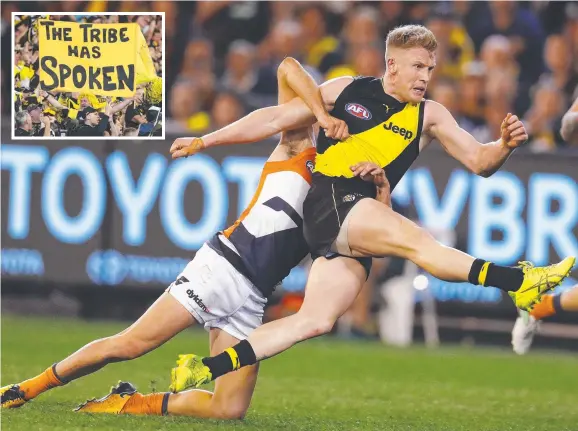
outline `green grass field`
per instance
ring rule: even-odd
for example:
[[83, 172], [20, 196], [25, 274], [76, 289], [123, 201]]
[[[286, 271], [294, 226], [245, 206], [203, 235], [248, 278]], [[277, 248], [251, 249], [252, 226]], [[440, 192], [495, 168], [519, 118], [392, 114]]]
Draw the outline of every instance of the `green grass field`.
[[[203, 331], [191, 330], [179, 336], [160, 349], [135, 361], [111, 365], [95, 374], [43, 395], [21, 409], [1, 411], [2, 430], [53, 430], [57, 429], [134, 430], [222, 430], [232, 429], [259, 430], [469, 430], [532, 430], [547, 431], [578, 430], [578, 359], [569, 355], [538, 353], [518, 358], [508, 351], [448, 348], [431, 351], [421, 348], [402, 350], [386, 348], [378, 344], [344, 342], [333, 339], [317, 340], [305, 343], [280, 356], [263, 363], [252, 407], [244, 422], [222, 422], [172, 417], [136, 417], [80, 414], [72, 412], [75, 405], [90, 397], [103, 395], [120, 379], [132, 381], [143, 393], [151, 390], [151, 380], [159, 392], [168, 387], [168, 371], [178, 353], [193, 351], [207, 353], [207, 336]], [[41, 372], [48, 366], [92, 339], [114, 333], [125, 326], [117, 323], [88, 323], [76, 320], [54, 319], [32, 319], [4, 316], [2, 320], [2, 385], [16, 382]]]

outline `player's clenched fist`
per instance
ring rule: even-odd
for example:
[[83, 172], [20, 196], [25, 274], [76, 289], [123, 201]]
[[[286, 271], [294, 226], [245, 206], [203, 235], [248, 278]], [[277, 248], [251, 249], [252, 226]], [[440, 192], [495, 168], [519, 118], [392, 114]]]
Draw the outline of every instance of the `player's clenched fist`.
[[173, 159], [181, 158], [190, 156], [195, 154], [202, 150], [205, 146], [203, 140], [200, 138], [193, 138], [188, 137], [184, 138], [177, 138], [172, 145], [170, 149], [171, 154]]
[[344, 141], [349, 137], [349, 133], [347, 124], [342, 120], [334, 117], [330, 115], [327, 115], [321, 118], [318, 118], [319, 125], [325, 130], [326, 137], [340, 141]]
[[510, 113], [508, 113], [506, 117], [503, 121], [501, 125], [501, 139], [505, 145], [511, 148], [516, 148], [524, 144], [528, 139], [528, 135], [526, 130], [524, 126], [517, 116]]

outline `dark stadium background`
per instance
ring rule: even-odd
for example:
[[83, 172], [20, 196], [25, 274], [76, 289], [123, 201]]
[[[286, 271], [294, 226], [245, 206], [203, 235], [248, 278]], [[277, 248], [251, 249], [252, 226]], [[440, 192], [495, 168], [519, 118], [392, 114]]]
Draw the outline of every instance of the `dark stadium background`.
[[[399, 210], [429, 226], [455, 231], [459, 248], [509, 265], [527, 259], [541, 265], [578, 252], [578, 147], [561, 142], [559, 131], [561, 117], [578, 94], [578, 5], [572, 2], [326, 2], [76, 2], [2, 2], [2, 311], [134, 319], [168, 285], [206, 237], [235, 219], [250, 195], [256, 177], [274, 142], [217, 149], [185, 162], [192, 165], [169, 164], [168, 149], [174, 137], [200, 135], [234, 121], [253, 109], [276, 103], [276, 66], [288, 54], [302, 61], [318, 82], [343, 74], [382, 74], [384, 37], [389, 29], [403, 23], [427, 24], [439, 38], [438, 66], [427, 96], [447, 105], [462, 126], [482, 141], [494, 140], [505, 113], [514, 112], [524, 120], [530, 132], [530, 143], [511, 158], [502, 171], [489, 180], [475, 178], [437, 148], [428, 149], [395, 193]], [[167, 140], [153, 143], [119, 142], [10, 141], [11, 71], [10, 12], [123, 12], [137, 6], [139, 11], [165, 12]], [[470, 286], [461, 291], [443, 283], [436, 291], [443, 341], [471, 341], [507, 345], [515, 313], [510, 300], [499, 295], [484, 296]], [[130, 199], [120, 193], [120, 181], [137, 182], [154, 171], [158, 180], [144, 192], [151, 202], [150, 213], [136, 227], [127, 217]], [[578, 317], [560, 316], [547, 323], [547, 335], [538, 339], [539, 346], [576, 347]], [[167, 207], [169, 188], [164, 180], [174, 171], [187, 168], [206, 174], [193, 175], [177, 189], [182, 195], [182, 206]], [[307, 271], [297, 269], [271, 302], [291, 308], [293, 296], [299, 297]], [[378, 292], [370, 296], [369, 316], [382, 305]], [[392, 277], [394, 265], [381, 278]], [[81, 215], [91, 222], [80, 227]], [[175, 209], [185, 218], [174, 219]], [[358, 336], [371, 335], [372, 330], [363, 331]], [[275, 308], [272, 315], [288, 311]], [[421, 326], [414, 330], [421, 339]]]

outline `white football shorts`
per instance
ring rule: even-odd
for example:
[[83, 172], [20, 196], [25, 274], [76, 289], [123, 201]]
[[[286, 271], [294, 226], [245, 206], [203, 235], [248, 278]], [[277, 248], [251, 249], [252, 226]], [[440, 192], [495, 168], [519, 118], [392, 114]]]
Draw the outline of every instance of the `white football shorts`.
[[256, 287], [244, 276], [237, 271], [227, 260], [212, 249], [208, 245], [204, 244], [173, 283], [165, 290], [179, 301], [207, 331], [211, 328], [219, 328], [240, 340], [246, 339], [253, 330], [261, 325], [265, 306], [267, 301]]

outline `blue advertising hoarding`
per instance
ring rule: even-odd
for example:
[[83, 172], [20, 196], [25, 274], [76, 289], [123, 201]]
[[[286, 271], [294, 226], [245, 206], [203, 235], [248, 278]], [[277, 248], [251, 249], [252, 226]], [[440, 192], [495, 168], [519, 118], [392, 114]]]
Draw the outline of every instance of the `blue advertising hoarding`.
[[[69, 142], [37, 141], [2, 144], [2, 275], [4, 280], [26, 280], [74, 285], [102, 285], [162, 288], [172, 281], [206, 239], [235, 220], [250, 200], [257, 186], [261, 167], [274, 146], [274, 142], [218, 148], [185, 160], [171, 161], [168, 154], [171, 141], [147, 143], [87, 141]], [[542, 265], [568, 255], [578, 255], [578, 156], [515, 154], [498, 173], [488, 179], [474, 176], [443, 152], [432, 147], [422, 155], [395, 190], [394, 199], [422, 224], [431, 228], [456, 231], [458, 247], [473, 255], [507, 265], [526, 259]], [[296, 290], [303, 288], [306, 275], [304, 268], [297, 268], [284, 283], [285, 289]], [[456, 291], [446, 283], [439, 286], [440, 292]]]

